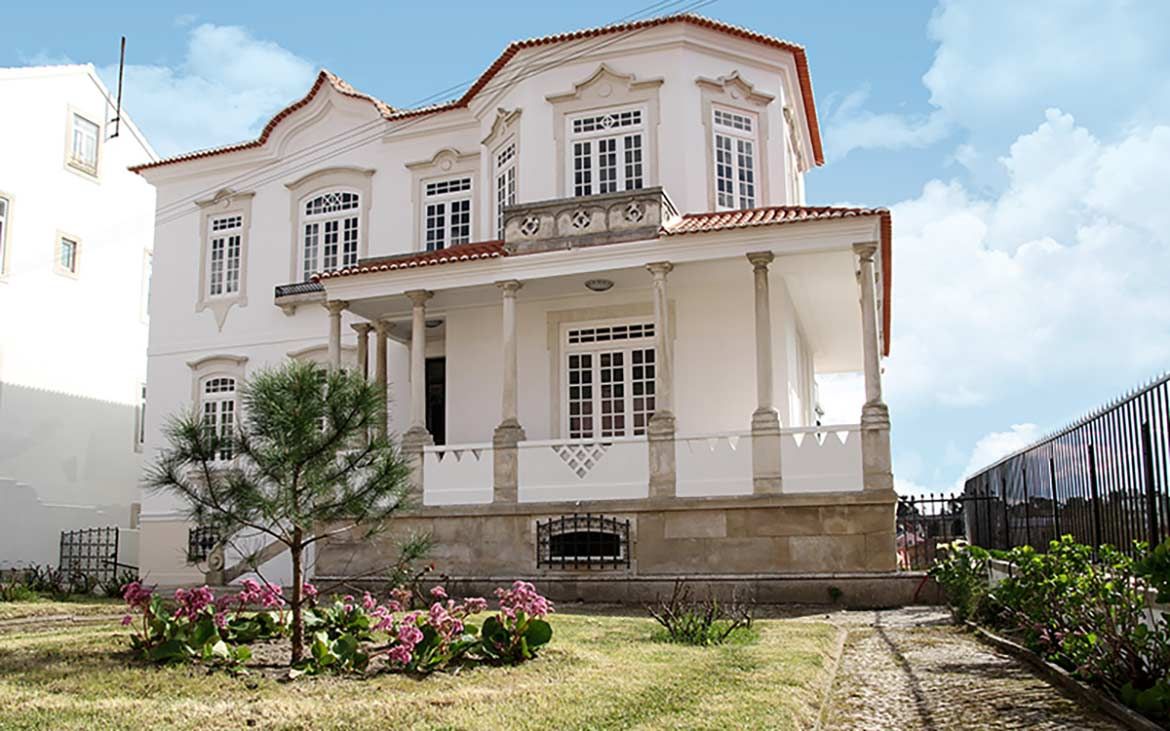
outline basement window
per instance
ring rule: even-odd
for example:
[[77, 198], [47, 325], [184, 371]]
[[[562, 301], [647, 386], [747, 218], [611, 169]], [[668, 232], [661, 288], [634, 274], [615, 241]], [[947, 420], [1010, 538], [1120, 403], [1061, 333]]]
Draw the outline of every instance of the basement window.
[[610, 517], [587, 514], [583, 515], [574, 514], [537, 522], [537, 568], [546, 567], [568, 569], [607, 569], [628, 568], [630, 564], [629, 535], [630, 521]]

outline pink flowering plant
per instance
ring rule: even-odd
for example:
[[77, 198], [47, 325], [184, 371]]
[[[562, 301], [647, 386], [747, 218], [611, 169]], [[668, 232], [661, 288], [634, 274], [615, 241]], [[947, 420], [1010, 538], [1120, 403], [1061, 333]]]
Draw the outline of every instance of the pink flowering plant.
[[481, 632], [481, 650], [486, 657], [495, 661], [516, 664], [533, 658], [540, 647], [548, 643], [552, 637], [552, 627], [544, 618], [555, 610], [550, 601], [538, 593], [533, 584], [523, 581], [515, 581], [510, 589], [497, 589], [498, 613], [486, 619]]
[[227, 628], [226, 601], [217, 601], [211, 589], [205, 586], [197, 588], [176, 590], [171, 607], [150, 588], [135, 580], [124, 587], [123, 597], [127, 604], [127, 613], [122, 620], [122, 624], [131, 628], [131, 648], [146, 660], [161, 664], [196, 662], [237, 667], [251, 657], [248, 647], [228, 643], [231, 636]]

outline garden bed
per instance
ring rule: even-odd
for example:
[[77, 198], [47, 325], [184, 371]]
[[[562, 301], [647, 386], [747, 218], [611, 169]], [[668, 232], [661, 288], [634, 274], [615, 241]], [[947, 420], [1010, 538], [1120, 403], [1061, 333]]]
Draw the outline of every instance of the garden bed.
[[154, 667], [139, 662], [126, 650], [125, 631], [115, 626], [49, 626], [46, 631], [10, 632], [0, 636], [0, 727], [7, 729], [203, 729], [207, 728], [312, 729], [456, 728], [461, 729], [621, 729], [633, 727], [740, 728], [808, 728], [814, 722], [835, 656], [836, 629], [825, 622], [758, 620], [758, 639], [751, 643], [702, 648], [653, 641], [656, 624], [646, 618], [565, 614], [551, 616], [557, 639], [537, 659], [516, 667], [484, 666], [419, 678], [402, 674], [377, 674], [363, 678], [325, 676], [284, 683], [255, 671], [237, 677], [192, 666]]

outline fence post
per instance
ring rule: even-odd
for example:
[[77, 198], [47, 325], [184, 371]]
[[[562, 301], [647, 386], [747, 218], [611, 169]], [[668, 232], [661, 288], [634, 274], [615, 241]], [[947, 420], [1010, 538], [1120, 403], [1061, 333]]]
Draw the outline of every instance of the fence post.
[[1006, 476], [1001, 479], [1001, 494], [1003, 505], [1004, 533], [1005, 539], [1002, 549], [1007, 550], [1011, 548], [1010, 519], [1009, 515], [1007, 489], [1007, 480]]
[[1050, 481], [1053, 524], [1055, 533], [1054, 537], [1057, 541], [1061, 538], [1060, 521], [1060, 516], [1054, 457], [1050, 455], [1049, 459], [1050, 475]]
[[1149, 421], [1144, 421], [1141, 428], [1142, 456], [1146, 498], [1148, 541], [1151, 549], [1160, 542], [1159, 523], [1157, 513], [1157, 498], [1154, 469], [1152, 439]]
[[1097, 475], [1095, 461], [1095, 448], [1093, 443], [1088, 444], [1088, 466], [1090, 485], [1090, 501], [1093, 524], [1093, 543], [1095, 552], [1100, 548], [1102, 540], [1102, 531], [1099, 500]]

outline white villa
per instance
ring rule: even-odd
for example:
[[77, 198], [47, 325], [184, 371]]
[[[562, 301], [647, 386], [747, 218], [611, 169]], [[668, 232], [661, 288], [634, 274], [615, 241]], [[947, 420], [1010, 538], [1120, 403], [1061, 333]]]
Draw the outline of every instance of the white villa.
[[[513, 42], [458, 100], [420, 109], [394, 109], [323, 70], [306, 96], [275, 115], [257, 140], [134, 167], [158, 192], [156, 283], [151, 308], [146, 449], [161, 448], [163, 419], [194, 404], [208, 421], [229, 429], [237, 415], [235, 392], [252, 371], [293, 357], [359, 370], [389, 389], [389, 428], [414, 460], [419, 504], [394, 522], [434, 534], [436, 569], [457, 580], [528, 577], [572, 591], [586, 582], [630, 586], [667, 577], [870, 576], [894, 570], [894, 508], [887, 409], [882, 400], [880, 362], [890, 343], [891, 223], [886, 210], [806, 206], [802, 176], [823, 160], [806, 51], [798, 45], [698, 16], [680, 15]], [[182, 507], [168, 496], [146, 495], [142, 509], [143, 574], [156, 583], [202, 581], [207, 565], [190, 552]], [[817, 375], [863, 371], [867, 396], [852, 424], [818, 424]], [[344, 536], [326, 542], [315, 557], [317, 575], [363, 574], [379, 566], [381, 544], [359, 544]]]
[[[126, 166], [156, 159], [152, 148], [125, 113], [118, 122], [115, 100], [90, 65], [0, 68], [0, 221], [0, 506], [0, 569], [16, 565], [58, 563], [59, 531], [100, 526], [130, 528], [141, 491], [139, 485], [143, 457], [148, 298], [153, 243], [154, 189]], [[124, 548], [119, 555], [122, 563], [135, 563]]]

